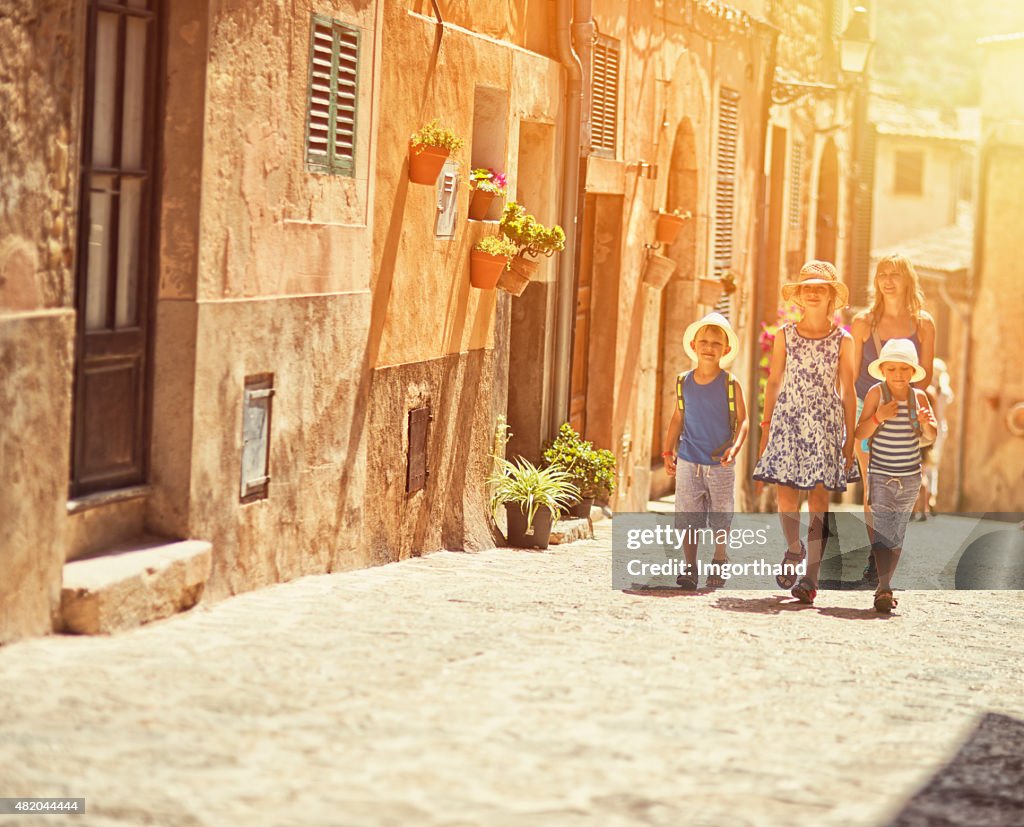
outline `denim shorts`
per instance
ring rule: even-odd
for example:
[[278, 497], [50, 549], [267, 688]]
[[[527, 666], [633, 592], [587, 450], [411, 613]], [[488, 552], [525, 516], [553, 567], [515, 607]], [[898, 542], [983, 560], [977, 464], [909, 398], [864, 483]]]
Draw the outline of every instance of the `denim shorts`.
[[700, 465], [678, 458], [675, 478], [676, 482], [675, 497], [676, 527], [682, 529], [689, 526], [697, 528], [709, 527], [716, 530], [723, 529], [728, 530], [731, 525], [734, 507], [735, 465]]
[[921, 481], [921, 473], [905, 476], [894, 477], [883, 473], [871, 472], [868, 475], [869, 497], [873, 519], [874, 543], [888, 549], [902, 548], [908, 523], [919, 492]]

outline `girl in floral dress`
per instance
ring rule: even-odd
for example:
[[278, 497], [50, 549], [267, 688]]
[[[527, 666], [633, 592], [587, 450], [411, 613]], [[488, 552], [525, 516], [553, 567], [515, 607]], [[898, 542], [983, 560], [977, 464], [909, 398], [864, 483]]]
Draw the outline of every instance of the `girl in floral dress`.
[[[776, 484], [778, 510], [787, 547], [783, 562], [785, 569], [775, 580], [803, 603], [814, 603], [823, 549], [823, 528], [831, 491], [845, 491], [847, 482], [856, 478], [853, 455], [856, 402], [854, 387], [854, 345], [850, 334], [832, 322], [836, 310], [846, 305], [849, 293], [830, 262], [812, 260], [802, 267], [797, 281], [782, 286], [782, 299], [794, 302], [804, 310], [799, 322], [783, 326], [775, 338], [766, 393], [758, 462], [753, 479]], [[810, 520], [806, 547], [800, 540], [799, 491], [807, 491]], [[807, 574], [798, 580], [791, 570], [807, 556]]]

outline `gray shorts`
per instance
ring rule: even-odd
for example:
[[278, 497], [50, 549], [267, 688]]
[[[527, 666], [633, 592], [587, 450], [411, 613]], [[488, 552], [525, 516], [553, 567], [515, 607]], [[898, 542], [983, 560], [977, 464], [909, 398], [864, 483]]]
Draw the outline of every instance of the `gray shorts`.
[[730, 528], [734, 507], [735, 466], [700, 465], [678, 458], [675, 478], [676, 482], [675, 495], [676, 527], [682, 529], [689, 526], [697, 528], [709, 527], [716, 530]]
[[871, 471], [868, 475], [869, 496], [874, 528], [874, 543], [888, 549], [902, 548], [908, 523], [919, 492], [921, 481], [921, 473], [896, 477]]

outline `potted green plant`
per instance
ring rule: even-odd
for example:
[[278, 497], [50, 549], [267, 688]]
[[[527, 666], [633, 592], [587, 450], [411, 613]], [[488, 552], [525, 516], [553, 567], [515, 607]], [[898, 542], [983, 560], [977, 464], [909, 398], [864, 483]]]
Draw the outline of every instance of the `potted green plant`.
[[471, 193], [468, 216], [472, 220], [485, 220], [490, 209], [492, 201], [504, 195], [507, 187], [507, 180], [505, 175], [490, 168], [475, 168], [470, 173], [470, 183]]
[[535, 258], [540, 255], [550, 256], [564, 249], [565, 233], [559, 225], [545, 226], [528, 213], [521, 204], [513, 201], [506, 204], [499, 227], [500, 232], [517, 246], [517, 253], [498, 286], [517, 296], [521, 294], [537, 272], [538, 264], [526, 258]]
[[465, 141], [451, 129], [441, 125], [436, 117], [412, 135], [410, 139], [409, 148], [410, 153], [409, 178], [413, 183], [434, 185], [445, 163], [450, 154], [461, 151]]
[[521, 456], [513, 462], [497, 456], [499, 470], [487, 482], [495, 487], [491, 499], [491, 506], [496, 515], [498, 508], [504, 505], [508, 521], [507, 540], [513, 547], [547, 549], [552, 524], [580, 496], [568, 473], [558, 467], [538, 468]]
[[545, 450], [543, 456], [549, 467], [557, 467], [568, 473], [580, 492], [580, 499], [573, 511], [576, 516], [588, 517], [595, 498], [607, 498], [614, 492], [616, 461], [614, 454], [606, 449], [595, 449], [592, 442], [585, 440], [567, 423], [563, 423], [556, 438]]
[[516, 246], [501, 236], [486, 236], [475, 244], [471, 253], [470, 281], [472, 286], [482, 289], [494, 289], [501, 275], [506, 269], [512, 256], [516, 253]]
[[660, 211], [657, 219], [655, 236], [657, 243], [666, 244], [671, 244], [675, 242], [684, 223], [693, 217], [691, 212], [675, 209], [671, 212]]

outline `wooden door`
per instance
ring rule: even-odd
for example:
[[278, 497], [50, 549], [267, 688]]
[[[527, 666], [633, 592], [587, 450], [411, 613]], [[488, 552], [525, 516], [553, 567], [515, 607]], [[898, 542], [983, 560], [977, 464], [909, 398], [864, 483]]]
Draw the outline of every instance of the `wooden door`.
[[146, 415], [152, 214], [155, 181], [156, 133], [156, 78], [160, 40], [158, 0], [89, 0], [81, 168], [81, 191], [76, 289], [77, 328], [71, 494], [76, 495], [143, 482], [146, 471]]

